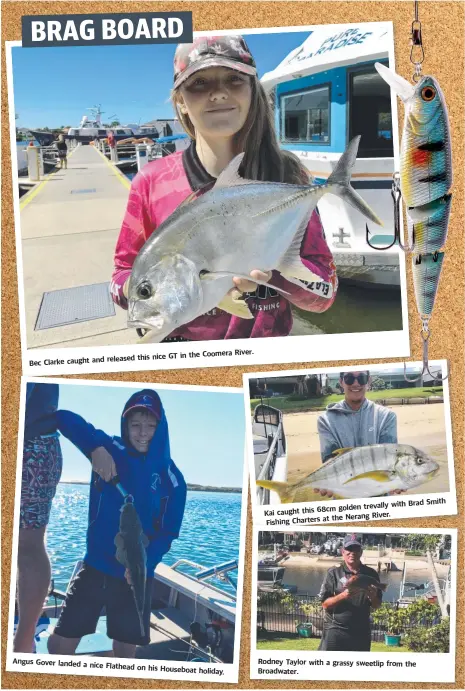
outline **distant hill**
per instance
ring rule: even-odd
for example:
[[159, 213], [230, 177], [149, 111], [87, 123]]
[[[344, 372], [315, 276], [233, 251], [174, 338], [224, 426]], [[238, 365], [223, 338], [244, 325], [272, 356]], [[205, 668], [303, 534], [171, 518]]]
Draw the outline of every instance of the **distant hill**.
[[234, 493], [241, 493], [243, 488], [232, 487], [234, 488], [228, 487], [220, 487], [208, 486], [193, 484], [188, 483], [187, 486], [188, 490], [195, 491], [215, 492]]
[[[192, 484], [188, 483], [186, 488], [191, 491], [219, 492], [226, 493], [241, 493], [243, 488], [235, 487], [220, 487], [208, 486], [196, 484]], [[61, 481], [60, 484], [67, 484], [88, 485], [90, 482], [80, 481]]]

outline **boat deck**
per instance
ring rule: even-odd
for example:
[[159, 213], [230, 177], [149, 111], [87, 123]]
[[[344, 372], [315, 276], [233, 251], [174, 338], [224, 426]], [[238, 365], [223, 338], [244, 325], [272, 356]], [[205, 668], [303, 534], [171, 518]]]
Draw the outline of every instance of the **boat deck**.
[[[225, 640], [230, 639], [231, 647], [234, 642], [235, 614], [236, 602], [233, 596], [203, 581], [199, 581], [164, 564], [159, 564], [156, 569], [152, 603], [152, 610], [150, 620], [150, 643], [145, 646], [137, 646], [136, 657], [140, 659], [156, 660], [187, 661], [199, 658], [206, 662], [216, 660], [200, 649], [191, 638], [191, 624], [195, 622], [201, 626], [214, 620], [224, 622], [222, 629]], [[104, 609], [99, 619], [96, 632], [83, 637], [76, 651], [76, 655], [112, 656], [112, 642], [106, 632], [106, 618]], [[47, 606], [44, 611], [45, 622], [36, 637], [36, 649], [38, 654], [48, 654], [47, 642], [56, 625], [62, 604], [57, 602]]]
[[78, 146], [68, 157], [68, 169], [55, 171], [46, 177], [20, 200], [20, 212], [27, 339], [28, 348], [69, 347], [134, 343], [138, 340], [135, 331], [126, 327], [126, 311], [116, 308], [115, 315], [35, 330], [35, 326], [44, 293], [54, 291], [110, 282], [113, 265], [113, 254], [126, 206], [130, 182], [92, 146]]
[[[150, 643], [146, 646], [137, 646], [136, 657], [140, 659], [149, 659], [180, 661], [186, 661], [190, 653], [190, 624], [189, 617], [172, 607], [152, 611], [151, 618]], [[102, 616], [99, 620], [96, 633], [83, 637], [76, 651], [76, 655], [112, 656], [112, 640], [106, 635], [106, 617]], [[36, 643], [36, 654], [48, 654], [47, 641], [57, 622], [57, 618], [51, 618], [49, 628], [42, 633]], [[196, 649], [192, 648], [191, 657], [196, 655]]]

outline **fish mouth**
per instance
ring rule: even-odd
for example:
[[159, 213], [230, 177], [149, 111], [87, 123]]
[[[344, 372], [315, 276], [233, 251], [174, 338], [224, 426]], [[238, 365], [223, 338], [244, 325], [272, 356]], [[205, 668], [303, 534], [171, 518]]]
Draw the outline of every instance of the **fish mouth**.
[[149, 319], [151, 320], [128, 319], [127, 325], [132, 328], [147, 329], [153, 331], [161, 331], [163, 327], [164, 323], [164, 318], [160, 315], [155, 315]]

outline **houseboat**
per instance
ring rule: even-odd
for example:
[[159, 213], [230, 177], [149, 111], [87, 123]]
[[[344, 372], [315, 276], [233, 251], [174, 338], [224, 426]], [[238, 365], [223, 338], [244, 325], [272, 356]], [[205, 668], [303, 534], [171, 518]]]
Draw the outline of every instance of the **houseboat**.
[[[383, 229], [369, 222], [370, 242], [376, 247], [385, 247], [392, 242], [394, 234], [393, 202], [391, 196], [392, 177], [395, 170], [392, 121], [396, 121], [396, 104], [388, 86], [375, 70], [375, 61], [393, 67], [393, 40], [391, 23], [362, 23], [319, 26], [272, 71], [263, 75], [261, 81], [274, 107], [276, 129], [281, 147], [294, 153], [309, 170], [315, 182], [325, 182], [351, 139], [356, 135], [361, 135], [358, 158], [353, 170], [351, 184], [384, 222]], [[328, 244], [334, 256], [339, 277], [382, 286], [400, 286], [399, 253], [397, 245], [383, 252], [371, 248], [366, 240], [366, 217], [334, 195], [328, 194], [323, 197], [318, 205]]]

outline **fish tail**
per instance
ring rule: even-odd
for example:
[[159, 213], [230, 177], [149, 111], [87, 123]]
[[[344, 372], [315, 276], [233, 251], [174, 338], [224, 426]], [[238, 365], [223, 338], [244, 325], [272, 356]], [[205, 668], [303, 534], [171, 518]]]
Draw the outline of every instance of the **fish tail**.
[[283, 482], [262, 480], [258, 480], [256, 484], [261, 487], [276, 492], [279, 496], [281, 503], [290, 503], [293, 501], [295, 492], [294, 491], [293, 486], [288, 483]]
[[327, 181], [327, 186], [333, 188], [333, 193], [340, 197], [346, 202], [355, 208], [375, 223], [382, 227], [383, 223], [361, 196], [354, 190], [350, 184], [350, 180], [352, 169], [355, 164], [357, 156], [358, 148], [361, 136], [357, 135], [349, 143], [346, 149], [338, 161], [334, 170], [329, 177]]

